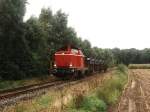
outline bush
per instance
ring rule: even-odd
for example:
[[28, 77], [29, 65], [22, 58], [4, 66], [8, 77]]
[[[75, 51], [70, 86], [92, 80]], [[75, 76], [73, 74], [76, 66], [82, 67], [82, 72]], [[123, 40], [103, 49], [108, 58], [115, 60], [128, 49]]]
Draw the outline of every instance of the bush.
[[82, 96], [84, 95], [80, 96], [82, 95], [78, 96], [73, 100], [74, 105], [73, 103], [72, 107], [68, 110], [66, 111], [69, 112], [106, 112], [106, 109], [107, 107], [104, 101], [100, 100], [96, 95], [90, 96]]
[[97, 98], [99, 97], [93, 96], [87, 96], [89, 97], [85, 97], [81, 106], [81, 107], [83, 110], [87, 110], [93, 112], [98, 112], [96, 111], [105, 112], [106, 110], [106, 106], [105, 102], [99, 99]]
[[97, 91], [97, 94], [100, 100], [101, 99], [105, 102], [107, 103], [105, 104], [112, 105], [110, 104], [115, 104], [117, 100], [119, 95], [120, 95], [120, 91], [118, 89], [110, 90], [110, 88], [106, 89], [99, 89], [101, 90]]
[[118, 71], [126, 74], [127, 70], [127, 67], [123, 64], [119, 64], [117, 67], [117, 69]]

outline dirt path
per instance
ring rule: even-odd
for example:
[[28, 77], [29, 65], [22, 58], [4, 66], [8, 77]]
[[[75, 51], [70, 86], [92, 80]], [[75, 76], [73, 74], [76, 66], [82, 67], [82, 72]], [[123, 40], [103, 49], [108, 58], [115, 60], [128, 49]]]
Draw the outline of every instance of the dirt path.
[[129, 81], [128, 85], [124, 91], [124, 92], [120, 100], [120, 102], [117, 109], [113, 112], [150, 112], [150, 69], [133, 69], [129, 71]]

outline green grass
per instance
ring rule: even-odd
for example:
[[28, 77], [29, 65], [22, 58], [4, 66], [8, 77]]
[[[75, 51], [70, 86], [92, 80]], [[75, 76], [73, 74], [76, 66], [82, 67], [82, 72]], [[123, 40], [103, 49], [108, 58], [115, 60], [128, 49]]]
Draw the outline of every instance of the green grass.
[[127, 78], [128, 80], [127, 73], [127, 67], [121, 64], [119, 64], [115, 72], [110, 79], [107, 79], [104, 83], [102, 87], [99, 87], [91, 93], [89, 94], [91, 95], [84, 96], [81, 94], [75, 97], [73, 101], [72, 100], [72, 104], [68, 110], [64, 112], [106, 112], [108, 106], [116, 104], [116, 101], [117, 103], [119, 97], [121, 94], [125, 84], [127, 83]]
[[45, 94], [47, 95], [43, 95], [40, 97], [35, 98], [35, 99], [28, 104], [26, 103], [21, 102], [23, 103], [21, 103], [16, 105], [14, 110], [11, 111], [16, 112], [40, 112], [44, 109], [47, 109], [51, 106], [54, 99], [53, 95], [49, 94]]
[[43, 96], [36, 99], [36, 103], [41, 107], [43, 108], [47, 108], [51, 105], [53, 98], [51, 96], [47, 95], [43, 95]]
[[1, 79], [0, 84], [0, 90], [4, 90], [14, 88], [21, 86], [23, 86], [23, 84], [24, 84], [22, 80], [18, 81], [2, 81]]
[[11, 89], [23, 86], [30, 85], [42, 82], [46, 82], [50, 80], [50, 76], [40, 76], [42, 77], [37, 77], [28, 79], [16, 80], [0, 80], [0, 91], [4, 90]]
[[131, 69], [150, 69], [150, 64], [130, 64], [128, 67]]

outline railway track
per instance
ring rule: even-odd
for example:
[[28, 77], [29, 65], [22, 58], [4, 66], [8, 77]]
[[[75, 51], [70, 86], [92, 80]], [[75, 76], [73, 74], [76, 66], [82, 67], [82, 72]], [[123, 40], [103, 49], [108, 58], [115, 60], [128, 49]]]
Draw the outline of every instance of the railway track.
[[[83, 81], [87, 79], [80, 79], [82, 80], [66, 81], [59, 81], [61, 80], [57, 81], [49, 82], [39, 84], [29, 85], [31, 86], [26, 86], [18, 88], [2, 91], [0, 91], [0, 108], [4, 108], [6, 106], [13, 105], [20, 101], [31, 99], [37, 96], [39, 96], [45, 94], [47, 90], [48, 91], [50, 89], [60, 89], [67, 85], [73, 85]], [[89, 77], [91, 76], [87, 77], [87, 78], [91, 78]]]
[[82, 80], [68, 81], [64, 81], [58, 80], [56, 81], [43, 83], [31, 85], [30, 86], [26, 86], [12, 89], [1, 91], [0, 92], [0, 109], [4, 108], [6, 106], [13, 105], [20, 101], [31, 99], [37, 96], [43, 95], [44, 94], [50, 89], [60, 89], [67, 85], [73, 85], [83, 81], [84, 80], [86, 79], [80, 79]]
[[62, 85], [66, 83], [65, 81], [60, 81], [56, 80], [58, 81], [48, 82], [37, 84], [27, 86], [16, 88], [3, 91], [0, 91], [0, 107], [5, 107], [3, 106], [10, 105], [16, 103], [17, 103], [17, 101], [28, 99], [33, 98], [31, 97], [36, 97], [36, 96], [44, 94], [47, 91], [44, 91], [48, 88], [56, 87], [60, 85]]
[[3, 91], [0, 91], [0, 100], [8, 98], [22, 94], [27, 92], [31, 92], [35, 90], [49, 87], [57, 85], [62, 83], [62, 81], [56, 81], [58, 82], [54, 81], [53, 82], [49, 82], [37, 84], [26, 86], [21, 87], [7, 90]]
[[[53, 89], [60, 89], [67, 85], [73, 85], [79, 83], [88, 79], [89, 78], [94, 76], [95, 75], [90, 75], [92, 76], [89, 76], [85, 78], [78, 80], [70, 81], [72, 80], [68, 81], [56, 80], [52, 82], [48, 82], [37, 84], [21, 87], [7, 90], [1, 91], [0, 92], [0, 108], [4, 108], [6, 106], [13, 105], [20, 101], [24, 100], [28, 100], [33, 98], [37, 96], [39, 96], [45, 94], [48, 90]], [[108, 70], [111, 71], [113, 70]]]
[[[3, 90], [0, 91], [0, 100], [6, 97], [6, 95], [10, 94], [14, 94], [21, 91], [28, 91], [29, 89], [29, 91], [33, 89], [38, 89], [40, 87], [47, 87], [59, 84], [66, 82], [68, 81], [56, 80], [54, 80], [50, 82], [45, 82], [31, 85], [24, 86], [11, 89]], [[111, 71], [115, 69], [114, 67], [113, 69], [109, 69], [108, 71]], [[81, 79], [79, 80], [83, 80], [85, 79]], [[91, 76], [90, 74], [89, 78]], [[94, 74], [96, 74], [95, 72]], [[87, 76], [86, 78], [88, 78]]]

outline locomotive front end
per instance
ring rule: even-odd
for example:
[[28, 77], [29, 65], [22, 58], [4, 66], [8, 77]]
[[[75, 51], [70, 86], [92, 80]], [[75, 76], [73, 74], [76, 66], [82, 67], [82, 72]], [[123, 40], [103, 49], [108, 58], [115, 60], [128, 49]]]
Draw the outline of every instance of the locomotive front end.
[[84, 68], [84, 56], [79, 49], [71, 46], [66, 46], [62, 48], [57, 51], [54, 56], [54, 62], [53, 75], [57, 77], [64, 78], [70, 78], [77, 74], [77, 70], [78, 71], [83, 68]]

